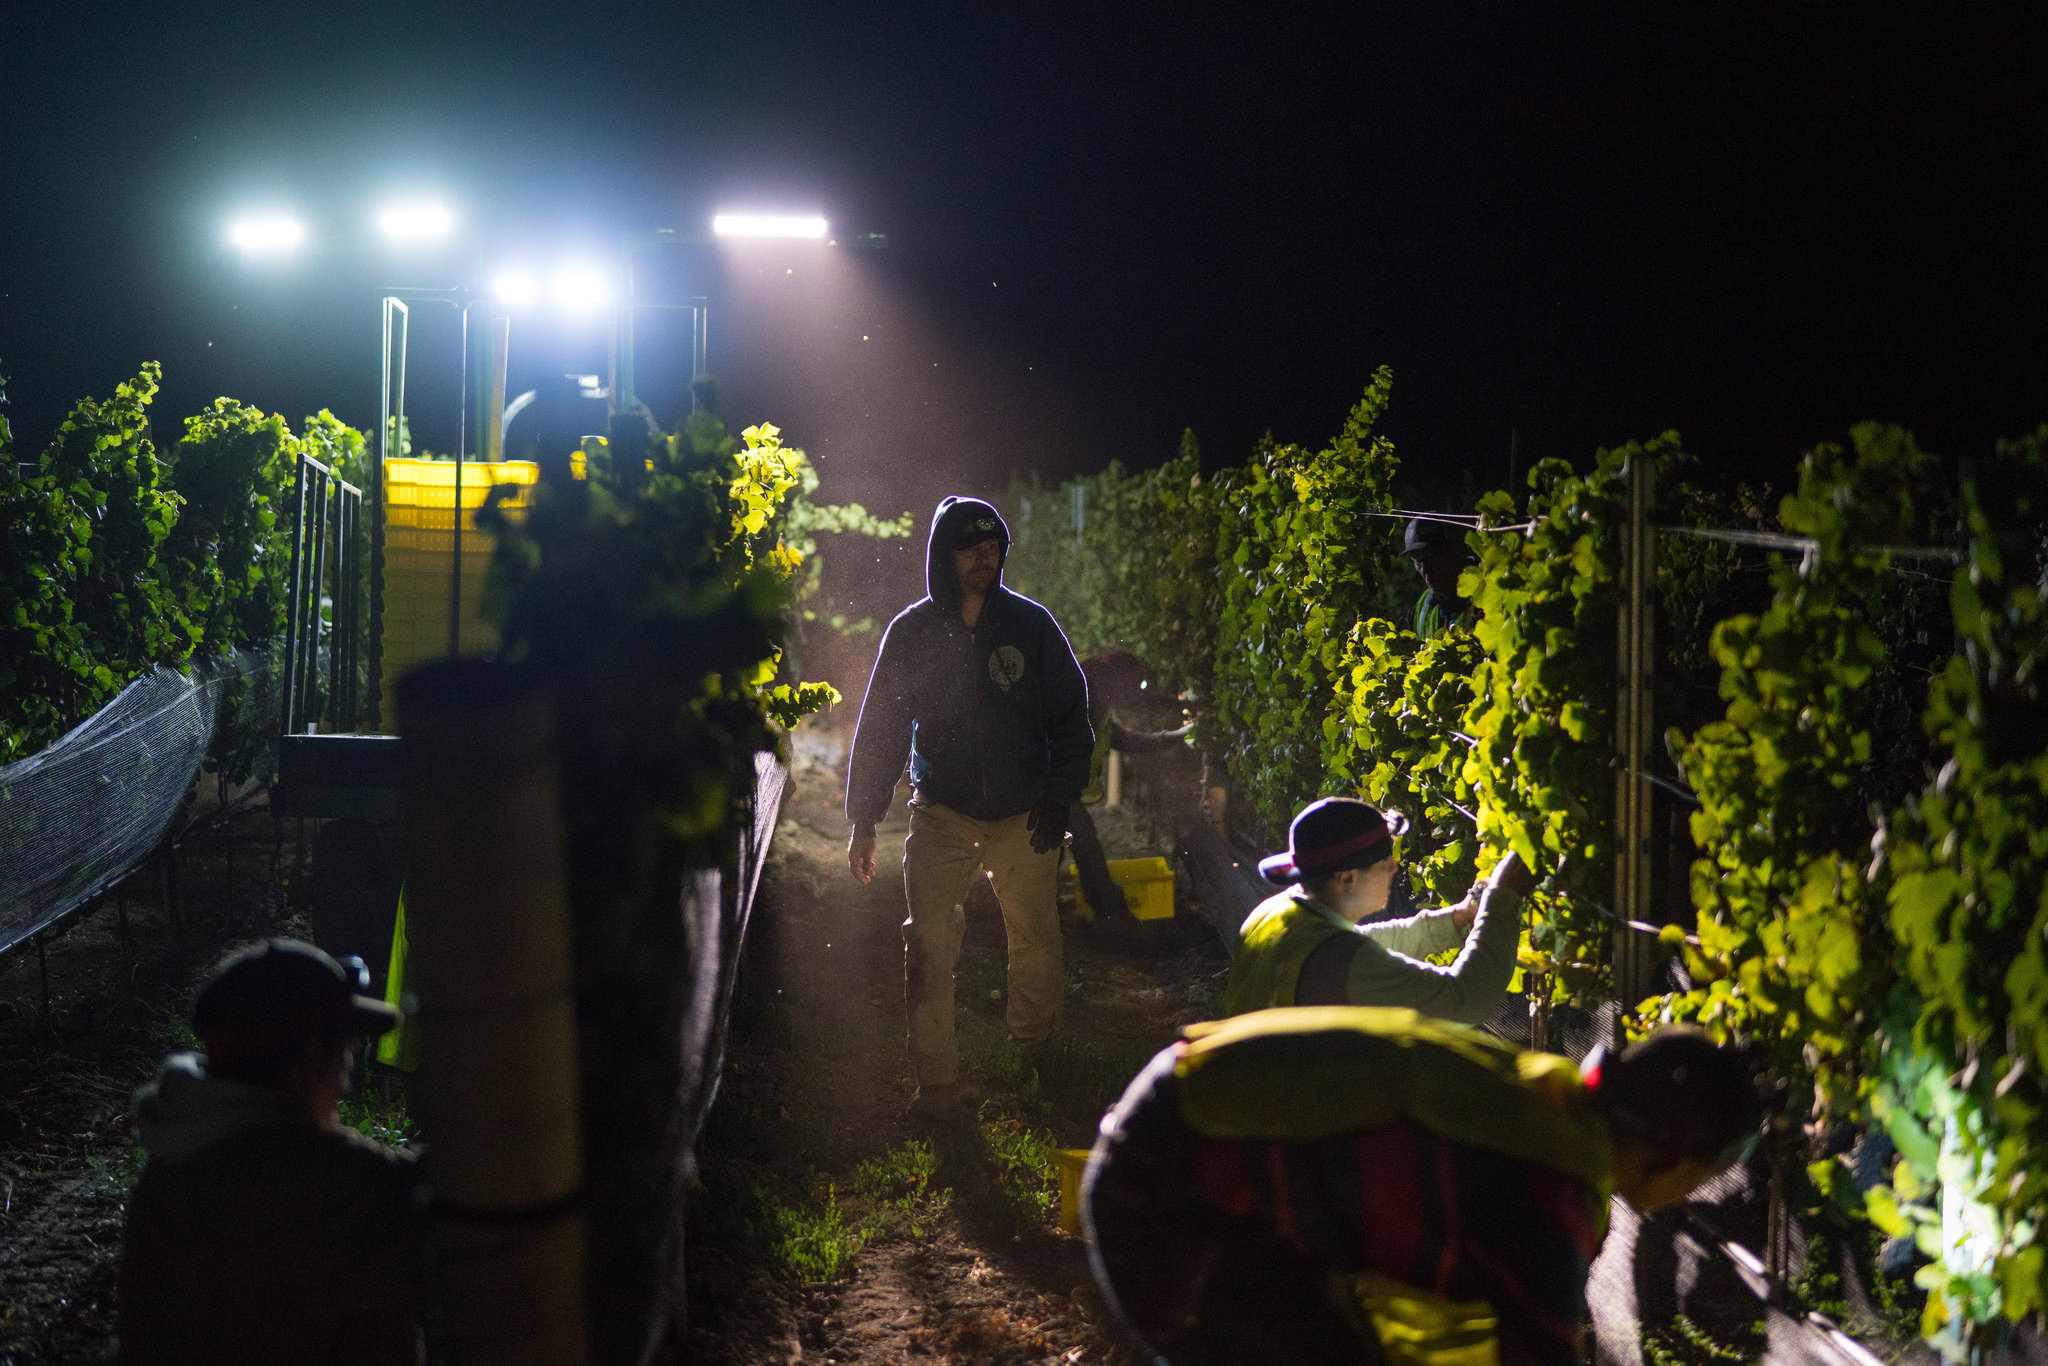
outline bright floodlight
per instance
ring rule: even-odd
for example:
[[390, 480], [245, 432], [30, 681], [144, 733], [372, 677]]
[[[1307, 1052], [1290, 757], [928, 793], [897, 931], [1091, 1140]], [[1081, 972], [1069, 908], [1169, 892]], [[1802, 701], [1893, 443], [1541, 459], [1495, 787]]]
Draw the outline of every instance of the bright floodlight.
[[253, 253], [283, 253], [294, 249], [302, 243], [305, 235], [303, 226], [288, 216], [280, 215], [245, 219], [234, 224], [230, 232], [231, 241], [243, 251]]
[[720, 236], [767, 238], [823, 238], [829, 229], [826, 220], [818, 216], [785, 216], [753, 214], [721, 213], [713, 218], [713, 232]]
[[500, 301], [510, 305], [523, 306], [532, 303], [539, 293], [539, 286], [533, 276], [522, 271], [512, 271], [501, 275], [494, 281], [494, 292]]
[[392, 205], [378, 216], [379, 227], [392, 241], [403, 244], [416, 244], [436, 241], [447, 237], [454, 227], [454, 215], [445, 205], [431, 203]]
[[555, 291], [557, 301], [565, 308], [578, 311], [592, 310], [606, 302], [608, 291], [605, 280], [599, 272], [588, 266], [573, 266], [566, 269], [556, 278]]

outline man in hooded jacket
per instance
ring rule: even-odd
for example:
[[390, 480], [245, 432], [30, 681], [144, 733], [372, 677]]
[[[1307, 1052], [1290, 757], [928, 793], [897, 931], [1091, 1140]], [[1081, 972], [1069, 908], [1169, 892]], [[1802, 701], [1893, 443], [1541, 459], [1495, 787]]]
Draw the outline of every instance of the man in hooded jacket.
[[416, 1366], [425, 1359], [420, 1326], [427, 1243], [426, 1217], [412, 1155], [386, 1149], [337, 1122], [357, 1046], [393, 1027], [398, 1011], [360, 993], [368, 979], [358, 959], [345, 967], [309, 943], [278, 938], [236, 951], [217, 967], [195, 1003], [192, 1025], [204, 1052], [175, 1052], [135, 1100], [135, 1130], [149, 1157], [129, 1203], [119, 1281], [121, 1362], [134, 1366]]
[[887, 627], [866, 693], [848, 766], [849, 866], [863, 884], [874, 876], [875, 826], [885, 815], [907, 758], [912, 786], [910, 834], [905, 844], [904, 873], [909, 914], [904, 926], [909, 1049], [920, 1089], [914, 1108], [941, 1113], [956, 1104], [959, 1078], [954, 1023], [953, 974], [964, 930], [962, 904], [976, 874], [989, 876], [1004, 914], [1009, 949], [1007, 1022], [1012, 1039], [1031, 1044], [1050, 1036], [1057, 1024], [1064, 991], [1055, 880], [1070, 809], [1086, 785], [1093, 742], [1083, 675], [1061, 628], [1044, 607], [1001, 586], [1001, 570], [1010, 538], [998, 511], [981, 500], [948, 496], [935, 510], [928, 545], [926, 597], [901, 612]]

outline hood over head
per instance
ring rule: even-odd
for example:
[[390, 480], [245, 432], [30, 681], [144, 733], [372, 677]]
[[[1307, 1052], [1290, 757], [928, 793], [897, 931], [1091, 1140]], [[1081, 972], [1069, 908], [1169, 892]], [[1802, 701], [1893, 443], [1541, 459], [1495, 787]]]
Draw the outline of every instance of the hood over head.
[[205, 1148], [242, 1131], [264, 1125], [312, 1122], [288, 1094], [270, 1088], [207, 1076], [201, 1055], [182, 1051], [165, 1057], [155, 1081], [137, 1090], [133, 1107], [133, 1127], [138, 1142], [153, 1158], [175, 1164], [190, 1159]]
[[[1001, 541], [1004, 561], [1011, 541], [1007, 526], [996, 509], [986, 501], [962, 496], [948, 496], [940, 501], [935, 510], [928, 541], [926, 579], [928, 593], [935, 603], [950, 611], [960, 608], [961, 596], [951, 557], [952, 553], [993, 537]], [[997, 584], [1002, 583], [999, 566]]]

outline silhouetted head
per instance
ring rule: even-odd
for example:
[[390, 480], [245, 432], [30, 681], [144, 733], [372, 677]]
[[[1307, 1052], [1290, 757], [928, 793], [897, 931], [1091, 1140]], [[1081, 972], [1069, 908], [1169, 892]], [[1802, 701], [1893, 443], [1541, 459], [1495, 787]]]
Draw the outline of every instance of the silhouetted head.
[[1079, 662], [1087, 682], [1092, 718], [1099, 712], [1104, 715], [1113, 708], [1133, 714], [1146, 700], [1145, 689], [1150, 680], [1150, 673], [1145, 664], [1128, 650], [1112, 647]]
[[1680, 1203], [1700, 1184], [1750, 1156], [1760, 1138], [1762, 1109], [1748, 1061], [1734, 1049], [1716, 1046], [1705, 1034], [1691, 1028], [1669, 1027], [1647, 1037], [1614, 1057], [1589, 1056], [1583, 1070], [1587, 1088], [1610, 1128], [1615, 1145], [1617, 1190], [1641, 1213]]
[[310, 1060], [344, 1053], [355, 1041], [384, 1034], [398, 1022], [399, 1012], [387, 1003], [360, 994], [368, 985], [367, 970], [358, 958], [344, 965], [313, 945], [293, 939], [272, 939], [231, 952], [213, 969], [195, 1004], [191, 1023], [206, 1056], [208, 1075], [279, 1089], [290, 1089], [294, 1072]]
[[1404, 553], [1420, 575], [1429, 591], [1441, 602], [1458, 601], [1457, 582], [1462, 569], [1473, 562], [1474, 558], [1466, 542], [1464, 528], [1460, 525], [1425, 517], [1417, 517], [1408, 522], [1404, 537]]
[[961, 606], [963, 577], [973, 592], [985, 595], [999, 580], [1010, 542], [1008, 528], [995, 508], [982, 500], [959, 496], [948, 496], [935, 509], [928, 546], [927, 569], [927, 591], [934, 601], [951, 610]]

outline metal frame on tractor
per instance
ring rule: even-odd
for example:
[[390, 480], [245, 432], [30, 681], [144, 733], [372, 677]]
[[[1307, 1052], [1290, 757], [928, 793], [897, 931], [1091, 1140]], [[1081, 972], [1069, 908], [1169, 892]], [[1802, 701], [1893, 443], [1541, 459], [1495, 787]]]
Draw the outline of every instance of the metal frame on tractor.
[[[457, 514], [449, 598], [449, 656], [459, 654], [462, 553], [461, 487], [465, 465], [500, 460], [507, 417], [505, 397], [511, 318], [492, 298], [467, 289], [393, 288], [381, 296], [380, 408], [367, 490], [348, 485], [318, 461], [301, 456], [293, 504], [292, 557], [278, 775], [270, 798], [275, 816], [398, 820], [397, 737], [374, 730], [390, 721], [381, 715], [385, 540], [384, 467], [404, 426], [409, 314], [415, 304], [446, 304], [461, 310], [462, 384], [460, 425], [454, 460]], [[705, 373], [708, 359], [708, 301], [700, 296], [667, 301], [639, 298], [634, 287], [634, 249], [671, 244], [676, 239], [664, 234], [627, 243], [624, 298], [614, 307], [608, 353], [607, 415], [612, 421], [641, 409], [635, 390], [635, 317], [641, 311], [690, 310], [692, 378]], [[358, 640], [360, 556], [367, 552], [369, 567], [367, 640]], [[316, 676], [322, 646], [330, 653], [324, 696]], [[331, 576], [333, 610], [323, 614], [321, 602]], [[358, 691], [358, 660], [368, 663], [366, 684]]]

